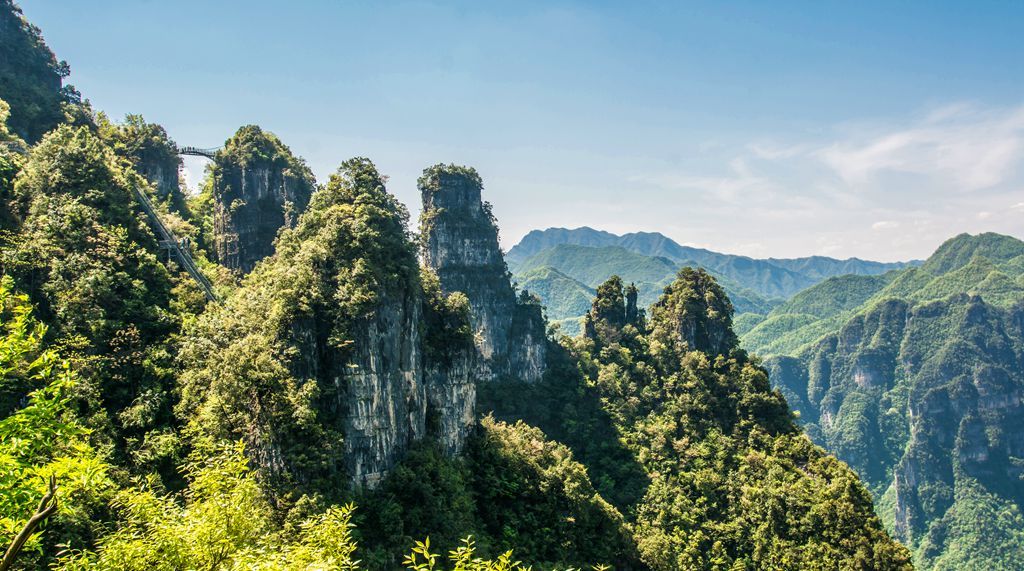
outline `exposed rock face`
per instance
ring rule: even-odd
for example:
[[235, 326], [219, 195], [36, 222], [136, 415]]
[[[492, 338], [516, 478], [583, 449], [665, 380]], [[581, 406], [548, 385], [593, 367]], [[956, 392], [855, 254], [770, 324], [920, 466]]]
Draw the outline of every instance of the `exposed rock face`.
[[277, 493], [297, 497], [305, 492], [337, 496], [348, 482], [357, 487], [375, 487], [405, 456], [413, 443], [426, 437], [436, 438], [447, 453], [458, 454], [475, 422], [475, 352], [468, 315], [469, 304], [461, 294], [444, 297], [434, 274], [421, 269], [407, 231], [407, 211], [385, 189], [382, 178], [368, 159], [347, 160], [316, 195], [296, 227], [281, 233], [275, 254], [246, 277], [237, 293], [201, 316], [196, 325], [197, 334], [182, 344], [190, 365], [183, 375], [182, 403], [189, 415], [202, 415], [201, 428], [221, 438], [245, 440], [249, 457]]
[[532, 382], [539, 380], [543, 374], [546, 355], [546, 329], [539, 305], [526, 298], [518, 299], [510, 279], [498, 242], [497, 228], [488, 204], [481, 201], [482, 181], [474, 169], [461, 167], [438, 165], [425, 170], [419, 182], [423, 203], [421, 230], [423, 263], [437, 273], [443, 292], [464, 292], [471, 306], [470, 317], [480, 358], [477, 365], [477, 374], [481, 380], [497, 380], [511, 378]]
[[142, 160], [136, 166], [136, 170], [152, 184], [156, 190], [159, 198], [163, 199], [179, 191], [179, 161], [172, 161]]
[[437, 438], [447, 453], [454, 455], [460, 452], [475, 420], [475, 385], [472, 375], [473, 354], [471, 346], [450, 351], [444, 359], [435, 358], [424, 350], [426, 332], [422, 326], [424, 309], [422, 296], [418, 289], [410, 288], [383, 299], [371, 317], [360, 325], [354, 336], [356, 348], [334, 377], [339, 389], [338, 409], [343, 418], [345, 469], [354, 484], [371, 488], [377, 485], [405, 454], [411, 444], [427, 435]]
[[273, 242], [280, 228], [293, 226], [299, 215], [306, 207], [315, 188], [315, 179], [303, 160], [294, 156], [273, 134], [264, 132], [257, 126], [244, 126], [234, 135], [217, 155], [213, 172], [214, 195], [215, 199], [214, 226], [215, 252], [222, 265], [248, 273], [257, 262], [273, 253]]

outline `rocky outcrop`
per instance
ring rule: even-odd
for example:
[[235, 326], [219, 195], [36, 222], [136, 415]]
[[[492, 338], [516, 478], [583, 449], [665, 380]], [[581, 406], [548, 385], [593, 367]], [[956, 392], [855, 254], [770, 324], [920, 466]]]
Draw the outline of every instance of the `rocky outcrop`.
[[273, 244], [279, 230], [294, 225], [299, 215], [306, 207], [315, 188], [315, 180], [309, 168], [272, 134], [250, 125], [241, 128], [217, 154], [213, 168], [214, 216], [214, 247], [218, 261], [225, 266], [246, 273], [252, 270], [256, 262], [273, 254]]
[[349, 484], [370, 489], [380, 483], [418, 440], [434, 438], [448, 455], [459, 454], [476, 420], [476, 357], [464, 295], [443, 296], [434, 274], [421, 269], [407, 231], [407, 212], [385, 189], [382, 178], [368, 159], [347, 160], [316, 195], [296, 227], [280, 233], [275, 254], [246, 277], [235, 294], [202, 315], [182, 346], [188, 366], [182, 381], [182, 413], [192, 416], [204, 415], [199, 427], [220, 438], [245, 440], [247, 454], [271, 488], [283, 496], [310, 494], [337, 496]]
[[424, 349], [428, 333], [423, 326], [425, 308], [423, 296], [418, 288], [410, 288], [382, 298], [372, 317], [361, 323], [353, 336], [356, 346], [334, 378], [338, 386], [338, 408], [343, 418], [345, 469], [352, 482], [360, 486], [375, 487], [404, 455], [412, 443], [428, 435], [437, 439], [447, 454], [454, 455], [460, 452], [475, 421], [476, 394], [473, 373], [473, 354], [471, 346], [451, 348], [442, 358]]
[[1024, 308], [999, 309], [977, 296], [962, 294], [939, 301], [914, 305], [901, 300], [886, 300], [848, 321], [836, 334], [825, 337], [798, 359], [781, 356], [765, 362], [774, 383], [800, 411], [808, 432], [856, 470], [879, 498], [889, 490], [893, 507], [893, 530], [898, 537], [912, 546], [918, 543], [955, 505], [958, 487], [965, 478], [1019, 506], [1024, 505], [1024, 490], [1019, 483], [1024, 463], [1024, 409], [1021, 396], [1024, 391], [1024, 337], [1019, 324]]
[[153, 185], [159, 198], [165, 199], [179, 191], [179, 170], [180, 164], [178, 160], [157, 160], [141, 160], [136, 166], [136, 170]]
[[527, 296], [516, 296], [499, 244], [496, 224], [488, 204], [481, 199], [482, 181], [474, 169], [462, 167], [438, 165], [425, 170], [419, 182], [423, 203], [423, 212], [421, 222], [422, 262], [437, 273], [443, 292], [464, 292], [470, 304], [470, 317], [478, 353], [477, 376], [486, 382], [505, 378], [534, 382], [543, 376], [547, 348], [546, 329], [540, 306]]
[[119, 125], [113, 135], [115, 141], [114, 148], [119, 154], [130, 161], [137, 172], [150, 182], [160, 200], [171, 198], [172, 205], [178, 207], [184, 202], [184, 196], [180, 187], [179, 173], [181, 164], [177, 146], [169, 137], [165, 129], [160, 124], [147, 123], [141, 115], [128, 115], [123, 123]]

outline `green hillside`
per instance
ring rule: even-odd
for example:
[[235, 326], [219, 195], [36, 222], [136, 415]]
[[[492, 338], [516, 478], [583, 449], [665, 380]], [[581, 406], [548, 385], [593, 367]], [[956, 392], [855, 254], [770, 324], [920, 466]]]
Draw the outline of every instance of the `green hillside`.
[[743, 344], [748, 349], [763, 355], [796, 354], [824, 335], [838, 328], [846, 318], [882, 300], [895, 298], [921, 302], [936, 300], [963, 293], [981, 296], [988, 303], [1001, 307], [1009, 307], [1024, 297], [1024, 245], [1012, 237], [995, 234], [972, 236], [964, 234], [948, 240], [921, 266], [890, 272], [881, 276], [843, 276], [829, 279], [800, 293], [774, 309], [744, 333]]
[[[509, 265], [520, 288], [537, 295], [545, 306], [550, 319], [562, 325], [562, 332], [571, 335], [579, 334], [579, 320], [587, 310], [595, 287], [616, 274], [638, 288], [638, 305], [645, 307], [655, 302], [680, 268], [687, 265], [697, 267], [695, 262], [676, 262], [667, 258], [642, 255], [620, 247], [594, 247], [564, 244], [545, 249], [518, 263]], [[725, 277], [713, 273], [725, 288], [738, 311], [742, 313], [766, 313], [778, 302], [767, 300], [750, 290]]]
[[830, 279], [796, 296], [755, 324], [751, 320], [742, 335], [743, 346], [766, 356], [772, 381], [800, 413], [806, 432], [854, 468], [871, 488], [887, 526], [914, 550], [917, 566], [923, 569], [1015, 569], [1024, 554], [1024, 486], [1020, 485], [1024, 460], [1024, 418], [1020, 396], [1024, 391], [1024, 292], [1021, 263], [1024, 243], [1008, 235], [964, 235], [947, 240], [923, 265], [872, 278], [849, 276]]
[[590, 306], [595, 290], [549, 266], [542, 266], [515, 276], [518, 288], [538, 296], [544, 303], [549, 320], [558, 324], [565, 334], [575, 337], [580, 331], [580, 319]]
[[720, 253], [705, 249], [681, 245], [658, 232], [636, 232], [620, 236], [586, 227], [576, 229], [554, 228], [532, 231], [510, 250], [506, 257], [510, 266], [515, 267], [546, 250], [565, 245], [585, 246], [592, 248], [618, 247], [633, 253], [656, 258], [665, 258], [678, 264], [704, 268], [714, 273], [717, 278], [729, 280], [733, 285], [764, 299], [786, 298], [829, 277], [849, 274], [864, 275], [876, 275], [915, 264], [902, 262], [888, 263], [861, 260], [856, 258], [841, 260], [820, 256], [790, 259], [760, 259]]

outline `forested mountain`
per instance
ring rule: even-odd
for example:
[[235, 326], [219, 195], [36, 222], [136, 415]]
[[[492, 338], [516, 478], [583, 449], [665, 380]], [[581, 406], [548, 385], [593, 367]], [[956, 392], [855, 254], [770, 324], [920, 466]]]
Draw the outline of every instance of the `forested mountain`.
[[1024, 558], [1024, 481], [1024, 428], [1021, 405], [1024, 388], [1024, 241], [998, 234], [962, 235], [948, 240], [923, 265], [875, 277], [851, 276], [832, 278], [793, 297], [743, 334], [743, 344], [750, 350], [776, 355], [766, 361], [774, 384], [782, 390], [813, 438], [855, 468], [873, 491], [886, 524], [915, 551], [915, 560], [922, 569], [1012, 569]]
[[[0, 142], [0, 186], [0, 538], [12, 546], [2, 565], [10, 569], [109, 570], [443, 569], [508, 571], [528, 568], [705, 569], [910, 569], [910, 552], [887, 534], [865, 486], [853, 471], [807, 439], [759, 360], [741, 348], [732, 323], [734, 306], [712, 274], [675, 266], [650, 310], [643, 309], [638, 289], [614, 276], [576, 294], [590, 297], [581, 337], [556, 337], [546, 326], [538, 299], [514, 288], [498, 244], [497, 219], [481, 195], [484, 181], [473, 168], [440, 164], [426, 168], [417, 183], [424, 204], [417, 232], [372, 160], [348, 158], [321, 184], [278, 137], [256, 126], [243, 126], [214, 157], [200, 195], [186, 196], [170, 175], [178, 148], [164, 128], [133, 115], [119, 124], [71, 99], [56, 126], [0, 101]], [[5, 83], [3, 96], [31, 100], [40, 86]], [[11, 123], [39, 133], [38, 142], [20, 140]], [[39, 39], [33, 58], [52, 58]], [[8, 2], [3, 17], [22, 19]]]
[[774, 307], [794, 294], [829, 277], [848, 274], [873, 275], [904, 267], [905, 263], [881, 263], [855, 259], [839, 260], [818, 256], [805, 258], [757, 260], [742, 256], [728, 255], [680, 245], [658, 233], [634, 233], [621, 236], [584, 227], [572, 230], [557, 228], [531, 232], [505, 255], [519, 287], [537, 295], [545, 306], [549, 317], [560, 324], [565, 332], [572, 335], [578, 333], [584, 309], [580, 303], [568, 303], [582, 287], [593, 288], [614, 274], [636, 286], [640, 293], [640, 303], [645, 306], [654, 302], [682, 266], [700, 267], [711, 273], [724, 286], [738, 313], [767, 314]]
[[904, 267], [907, 263], [882, 263], [853, 258], [842, 260], [819, 256], [791, 259], [754, 259], [749, 257], [717, 253], [706, 249], [683, 246], [661, 234], [653, 232], [630, 233], [621, 236], [585, 227], [576, 229], [552, 228], [545, 230], [533, 230], [508, 251], [506, 258], [514, 273], [528, 259], [548, 249], [565, 244], [598, 248], [615, 247], [646, 256], [666, 258], [681, 266], [690, 265], [701, 267], [767, 299], [784, 299], [828, 277], [848, 274], [873, 275]]
[[72, 86], [64, 86], [63, 81], [70, 73], [68, 64], [57, 59], [44, 43], [40, 30], [25, 19], [19, 7], [11, 0], [0, 0], [0, 97], [11, 107], [12, 113], [7, 125], [14, 134], [30, 143], [38, 141], [43, 134], [65, 120], [64, 103], [79, 103], [80, 96]]
[[[679, 262], [663, 257], [646, 256], [617, 246], [593, 247], [570, 245], [558, 245], [543, 250], [512, 267], [518, 288], [538, 296], [546, 308], [548, 317], [559, 324], [565, 334], [574, 335], [580, 332], [581, 320], [588, 306], [579, 302], [581, 291], [592, 290], [614, 274], [635, 285], [639, 292], [639, 304], [645, 307], [655, 302], [668, 284], [672, 282], [681, 267], [697, 266], [696, 262]], [[712, 271], [725, 288], [737, 311], [763, 314], [771, 310], [778, 302], [767, 299]], [[575, 303], [566, 303], [575, 299]]]

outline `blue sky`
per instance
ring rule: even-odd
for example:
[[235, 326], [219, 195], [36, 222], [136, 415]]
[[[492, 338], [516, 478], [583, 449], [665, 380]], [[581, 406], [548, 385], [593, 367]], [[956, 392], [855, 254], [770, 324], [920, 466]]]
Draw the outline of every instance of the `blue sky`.
[[[658, 230], [683, 243], [754, 256], [787, 257], [818, 254], [891, 260], [927, 256], [942, 240], [960, 232], [996, 231], [1024, 235], [1024, 2], [450, 2], [247, 2], [22, 0], [22, 7], [56, 53], [72, 65], [71, 81], [97, 108], [116, 118], [135, 112], [164, 125], [179, 145], [218, 146], [241, 124], [256, 123], [276, 133], [324, 179], [347, 157], [369, 156], [390, 179], [389, 188], [417, 215], [419, 200], [414, 181], [423, 168], [439, 161], [475, 165], [485, 180], [485, 197], [494, 204], [506, 248], [533, 228], [590, 226], [615, 232]], [[201, 174], [202, 163], [187, 162], [192, 181]]]

